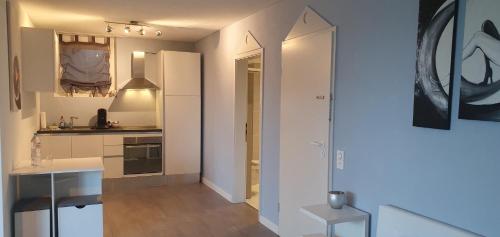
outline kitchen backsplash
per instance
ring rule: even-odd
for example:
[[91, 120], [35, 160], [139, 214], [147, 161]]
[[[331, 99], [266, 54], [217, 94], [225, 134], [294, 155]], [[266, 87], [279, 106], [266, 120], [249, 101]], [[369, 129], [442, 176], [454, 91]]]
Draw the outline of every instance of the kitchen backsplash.
[[40, 111], [47, 113], [47, 123], [51, 124], [59, 121], [60, 116], [63, 115], [67, 123], [71, 115], [80, 118], [75, 121], [75, 126], [94, 126], [96, 116], [98, 108], [103, 108], [108, 110], [108, 120], [116, 121], [120, 121], [120, 125], [133, 126], [150, 126], [156, 124], [156, 95], [154, 91], [128, 91], [126, 92], [120, 92], [117, 97], [109, 98], [98, 98], [76, 97], [72, 98], [64, 97], [54, 97], [53, 93], [40, 93]]

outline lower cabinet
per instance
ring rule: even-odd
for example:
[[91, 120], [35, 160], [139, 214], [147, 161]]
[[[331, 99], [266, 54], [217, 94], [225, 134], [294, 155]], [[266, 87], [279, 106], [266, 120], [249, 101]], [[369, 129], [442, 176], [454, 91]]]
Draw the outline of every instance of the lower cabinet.
[[41, 150], [42, 157], [47, 158], [47, 157], [57, 159], [63, 159], [68, 158], [72, 156], [71, 151], [71, 147], [72, 141], [71, 136], [41, 136], [40, 141], [42, 145]]
[[123, 177], [123, 157], [104, 157], [103, 161], [104, 165], [104, 173], [103, 178], [107, 179], [108, 178], [119, 178]]
[[68, 201], [67, 203], [58, 203], [57, 217], [58, 237], [103, 237], [103, 207], [102, 203], [81, 203]]
[[103, 136], [97, 135], [82, 135], [78, 136], [71, 136], [71, 157], [74, 158], [98, 157], [103, 157]]

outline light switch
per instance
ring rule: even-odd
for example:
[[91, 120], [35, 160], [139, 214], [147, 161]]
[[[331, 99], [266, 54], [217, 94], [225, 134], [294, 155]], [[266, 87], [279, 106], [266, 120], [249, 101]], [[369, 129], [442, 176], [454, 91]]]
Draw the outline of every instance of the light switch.
[[337, 169], [342, 170], [344, 169], [344, 151], [341, 150], [337, 150], [336, 155], [336, 165]]

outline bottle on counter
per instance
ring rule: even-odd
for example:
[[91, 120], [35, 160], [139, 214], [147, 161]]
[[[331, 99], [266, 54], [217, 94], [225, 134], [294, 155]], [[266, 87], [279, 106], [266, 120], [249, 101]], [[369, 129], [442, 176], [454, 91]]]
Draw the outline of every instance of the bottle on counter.
[[31, 143], [31, 165], [35, 167], [40, 166], [41, 164], [42, 157], [41, 152], [41, 143], [40, 138], [36, 135], [35, 135], [32, 140]]
[[63, 128], [65, 128], [66, 123], [63, 116], [61, 115], [59, 122], [58, 127], [62, 129]]

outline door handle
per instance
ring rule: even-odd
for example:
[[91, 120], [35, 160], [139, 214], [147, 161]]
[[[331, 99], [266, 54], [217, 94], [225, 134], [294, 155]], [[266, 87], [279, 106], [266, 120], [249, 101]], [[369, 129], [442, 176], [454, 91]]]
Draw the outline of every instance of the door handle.
[[324, 142], [322, 141], [312, 141], [311, 140], [310, 145], [313, 145], [319, 147], [324, 147]]
[[321, 149], [320, 154], [323, 159], [324, 158], [326, 157], [326, 146], [324, 142], [322, 141], [312, 141], [311, 140], [310, 145], [316, 146]]

